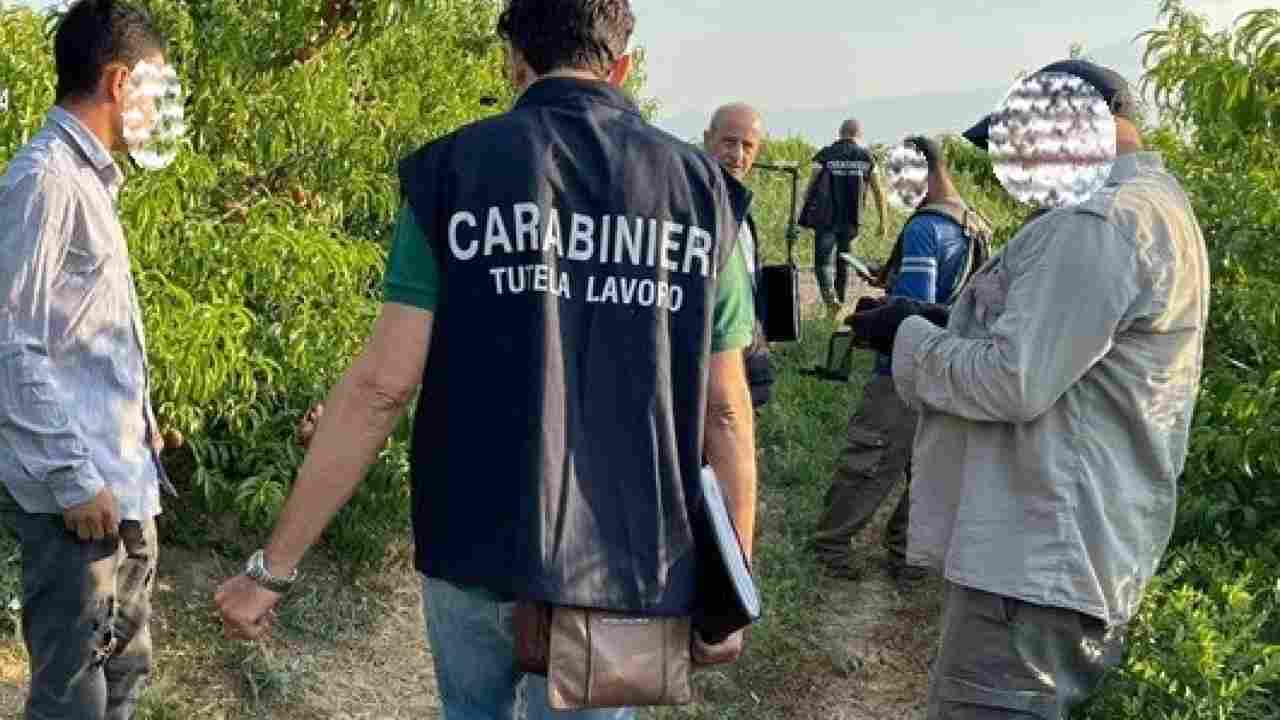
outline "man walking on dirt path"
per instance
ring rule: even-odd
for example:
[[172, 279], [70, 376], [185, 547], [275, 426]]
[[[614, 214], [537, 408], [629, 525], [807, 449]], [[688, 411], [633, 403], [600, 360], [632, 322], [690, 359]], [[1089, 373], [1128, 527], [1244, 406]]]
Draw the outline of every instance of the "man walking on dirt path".
[[[225, 583], [215, 596], [230, 635], [251, 638], [263, 634], [302, 557], [359, 484], [419, 389], [411, 456], [416, 565], [422, 575], [427, 627], [446, 719], [511, 719], [522, 691], [530, 718], [551, 718], [546, 677], [517, 672], [513, 618], [517, 601], [685, 617], [695, 609], [694, 520], [704, 454], [718, 478], [749, 559], [754, 531], [756, 474], [751, 401], [741, 352], [752, 342], [751, 284], [736, 243], [750, 194], [704, 152], [649, 125], [621, 88], [631, 68], [627, 48], [635, 21], [628, 0], [509, 0], [497, 25], [508, 46], [509, 75], [519, 97], [513, 109], [433, 141], [401, 163], [401, 182], [408, 205], [400, 214], [386, 279], [386, 302], [365, 350], [332, 392], [290, 496], [267, 548], [253, 555], [246, 573]], [[742, 632], [715, 649], [695, 643], [694, 660], [741, 653]], [[633, 710], [554, 713], [555, 718], [631, 718]]]
[[864, 142], [862, 124], [854, 118], [842, 122], [837, 141], [819, 151], [813, 159], [813, 168], [801, 208], [817, 202], [826, 206], [829, 221], [815, 228], [815, 274], [821, 297], [833, 315], [839, 312], [846, 301], [849, 272], [848, 264], [838, 260], [839, 255], [849, 253], [860, 231], [867, 189], [875, 195], [882, 239], [887, 239], [887, 205], [876, 170], [875, 158]]
[[[861, 405], [849, 420], [846, 445], [839, 457], [813, 544], [817, 556], [825, 570], [836, 577], [859, 579], [863, 569], [852, 561], [850, 542], [867, 524], [903, 479], [908, 485], [886, 526], [883, 543], [888, 555], [888, 570], [895, 579], [909, 581], [920, 579], [924, 572], [906, 564], [911, 455], [918, 415], [900, 399], [893, 385], [890, 355], [881, 353], [863, 392]], [[889, 297], [949, 305], [986, 256], [991, 228], [967, 206], [952, 180], [943, 150], [934, 139], [914, 137], [907, 142], [921, 152], [928, 162], [928, 190], [919, 207], [905, 225], [881, 276]], [[860, 310], [878, 305], [880, 299], [864, 298], [857, 303]]]
[[[746, 103], [731, 103], [716, 110], [704, 135], [704, 149], [710, 154], [736, 179], [745, 182], [764, 143], [764, 127], [762, 117], [756, 109]], [[739, 246], [751, 277], [755, 311], [754, 331], [751, 346], [743, 352], [754, 407], [758, 409], [768, 402], [774, 377], [770, 357], [770, 349], [763, 330], [764, 311], [759, 279], [761, 265], [760, 236], [752, 215], [748, 213], [738, 239]]]
[[[947, 317], [922, 303], [900, 302], [854, 316], [854, 331], [882, 350], [892, 350], [892, 371], [899, 394], [922, 415], [914, 453], [909, 560], [941, 571], [949, 583], [937, 658], [932, 669], [929, 718], [1065, 718], [1122, 658], [1125, 632], [1168, 545], [1200, 379], [1210, 282], [1205, 242], [1189, 200], [1158, 154], [1144, 150], [1135, 95], [1121, 75], [1091, 63], [1075, 60], [1052, 64], [1041, 71], [1073, 74], [1099, 90], [1116, 117], [1116, 157], [1107, 184], [1081, 204], [1048, 212], [1021, 229], [999, 256], [979, 271]], [[985, 148], [989, 117], [965, 135]]]
[[0, 519], [16, 535], [22, 550], [22, 635], [30, 658], [31, 680], [25, 713], [28, 720], [128, 720], [151, 673], [150, 598], [158, 559], [154, 517], [160, 513], [160, 488], [167, 485], [158, 455], [163, 444], [150, 403], [143, 323], [115, 202], [123, 177], [110, 152], [126, 149], [124, 119], [130, 79], [140, 63], [164, 64], [165, 42], [144, 12], [123, 2], [84, 0], [68, 9], [53, 38], [57, 77], [56, 103], [42, 129], [13, 157], [0, 181], [0, 482]]

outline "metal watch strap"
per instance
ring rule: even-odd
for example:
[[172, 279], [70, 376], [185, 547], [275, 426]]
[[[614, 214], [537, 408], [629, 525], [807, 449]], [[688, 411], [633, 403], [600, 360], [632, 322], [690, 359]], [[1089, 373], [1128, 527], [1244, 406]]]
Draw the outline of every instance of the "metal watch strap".
[[282, 578], [271, 575], [266, 566], [264, 550], [258, 550], [250, 558], [247, 564], [245, 574], [266, 589], [281, 594], [287, 593], [292, 587], [298, 576], [297, 568], [286, 578]]

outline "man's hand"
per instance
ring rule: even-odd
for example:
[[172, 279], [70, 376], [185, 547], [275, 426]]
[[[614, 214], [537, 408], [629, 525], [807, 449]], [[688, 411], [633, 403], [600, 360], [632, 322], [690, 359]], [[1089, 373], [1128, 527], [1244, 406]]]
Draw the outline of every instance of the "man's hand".
[[162, 453], [166, 448], [166, 444], [164, 436], [160, 433], [153, 430], [150, 433], [149, 444], [154, 453], [158, 455]]
[[864, 296], [859, 298], [856, 304], [854, 314], [845, 319], [845, 323], [852, 326], [854, 317], [858, 314], [864, 313], [879, 309], [885, 306], [888, 302], [887, 298], [881, 297]]
[[320, 419], [324, 412], [324, 407], [323, 403], [318, 403], [310, 409], [299, 422], [296, 431], [296, 440], [299, 446], [305, 449], [309, 447], [311, 441], [315, 434]]
[[931, 168], [936, 167], [940, 161], [944, 158], [944, 151], [941, 145], [934, 139], [923, 136], [913, 136], [905, 139], [904, 144], [915, 149], [923, 155]]
[[82, 541], [99, 540], [117, 536], [120, 524], [120, 515], [116, 498], [110, 489], [103, 488], [94, 499], [86, 503], [68, 509], [63, 512], [64, 521], [68, 530], [76, 534]]
[[[880, 297], [862, 296], [857, 302], [854, 313], [846, 317], [843, 322], [852, 329], [854, 326], [854, 322], [858, 315], [874, 311], [884, 307], [888, 303], [888, 299], [885, 295]], [[865, 342], [856, 342], [855, 345], [861, 347], [865, 347]], [[854, 335], [856, 339], [860, 339], [855, 330]]]
[[789, 225], [785, 233], [785, 239], [793, 242], [800, 239], [800, 231], [795, 225]]
[[740, 658], [743, 652], [745, 643], [745, 630], [739, 630], [717, 645], [710, 645], [705, 643], [696, 631], [693, 634], [692, 659], [695, 666], [708, 666], [728, 664], [735, 662]]
[[[309, 450], [264, 552], [263, 563], [276, 577], [287, 577], [353, 495], [403, 416], [423, 375], [430, 346], [433, 313], [397, 303], [385, 303], [368, 344], [327, 397], [326, 408], [314, 407], [309, 415], [312, 422], [323, 413], [328, 417], [317, 430], [320, 440]], [[214, 601], [222, 614], [227, 636], [255, 639], [269, 628], [271, 611], [281, 597], [243, 574], [222, 584], [215, 593]]]
[[924, 303], [912, 300], [899, 298], [892, 301], [882, 307], [854, 314], [848, 321], [856, 336], [868, 343], [874, 349], [885, 354], [891, 353], [897, 332], [902, 323], [910, 316], [919, 315], [940, 327], [945, 327], [949, 319], [949, 310], [943, 305]]
[[253, 640], [261, 636], [269, 629], [274, 608], [282, 596], [263, 587], [252, 579], [244, 575], [240, 575], [223, 583], [215, 593], [215, 602], [222, 616], [224, 633], [228, 638]]

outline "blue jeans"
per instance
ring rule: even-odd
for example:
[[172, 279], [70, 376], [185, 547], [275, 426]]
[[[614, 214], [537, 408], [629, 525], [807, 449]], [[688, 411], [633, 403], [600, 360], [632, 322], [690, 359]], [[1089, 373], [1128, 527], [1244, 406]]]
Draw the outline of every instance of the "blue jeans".
[[550, 709], [547, 696], [547, 682], [544, 677], [522, 674], [516, 668], [512, 622], [514, 603], [502, 602], [486, 591], [474, 588], [462, 588], [438, 579], [423, 578], [424, 613], [445, 720], [629, 720], [634, 720], [634, 709], [618, 709], [569, 712], [555, 712]]

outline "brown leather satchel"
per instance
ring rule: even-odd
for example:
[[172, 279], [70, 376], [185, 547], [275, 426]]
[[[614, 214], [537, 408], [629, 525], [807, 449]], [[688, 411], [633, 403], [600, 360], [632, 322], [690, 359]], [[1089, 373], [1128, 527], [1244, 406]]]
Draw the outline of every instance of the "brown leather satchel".
[[691, 619], [687, 617], [648, 617], [576, 608], [553, 607], [549, 652], [548, 697], [552, 710], [572, 710], [615, 707], [684, 705], [692, 702], [691, 677]]
[[547, 676], [549, 704], [553, 710], [682, 705], [692, 702], [690, 675], [692, 668], [692, 622], [690, 617], [656, 617], [532, 603], [517, 603], [514, 616], [517, 663], [521, 671]]
[[[513, 632], [517, 668], [522, 672], [547, 676], [550, 706], [555, 710], [683, 705], [693, 701], [689, 677], [696, 663], [699, 667], [736, 662], [742, 651], [745, 629], [760, 616], [760, 605], [750, 569], [713, 471], [705, 467], [701, 477], [704, 501], [695, 513], [702, 568], [698, 579], [701, 599], [691, 616], [658, 617], [530, 602], [516, 602], [513, 614]], [[703, 643], [707, 637], [715, 644]]]
[[657, 618], [614, 612], [547, 605], [539, 602], [517, 602], [512, 618], [518, 671], [546, 677], [551, 710], [584, 710], [588, 708], [686, 705], [693, 701], [689, 676], [701, 667], [730, 664], [740, 658], [745, 636], [738, 632], [720, 644], [704, 644], [693, 629], [691, 618]]

